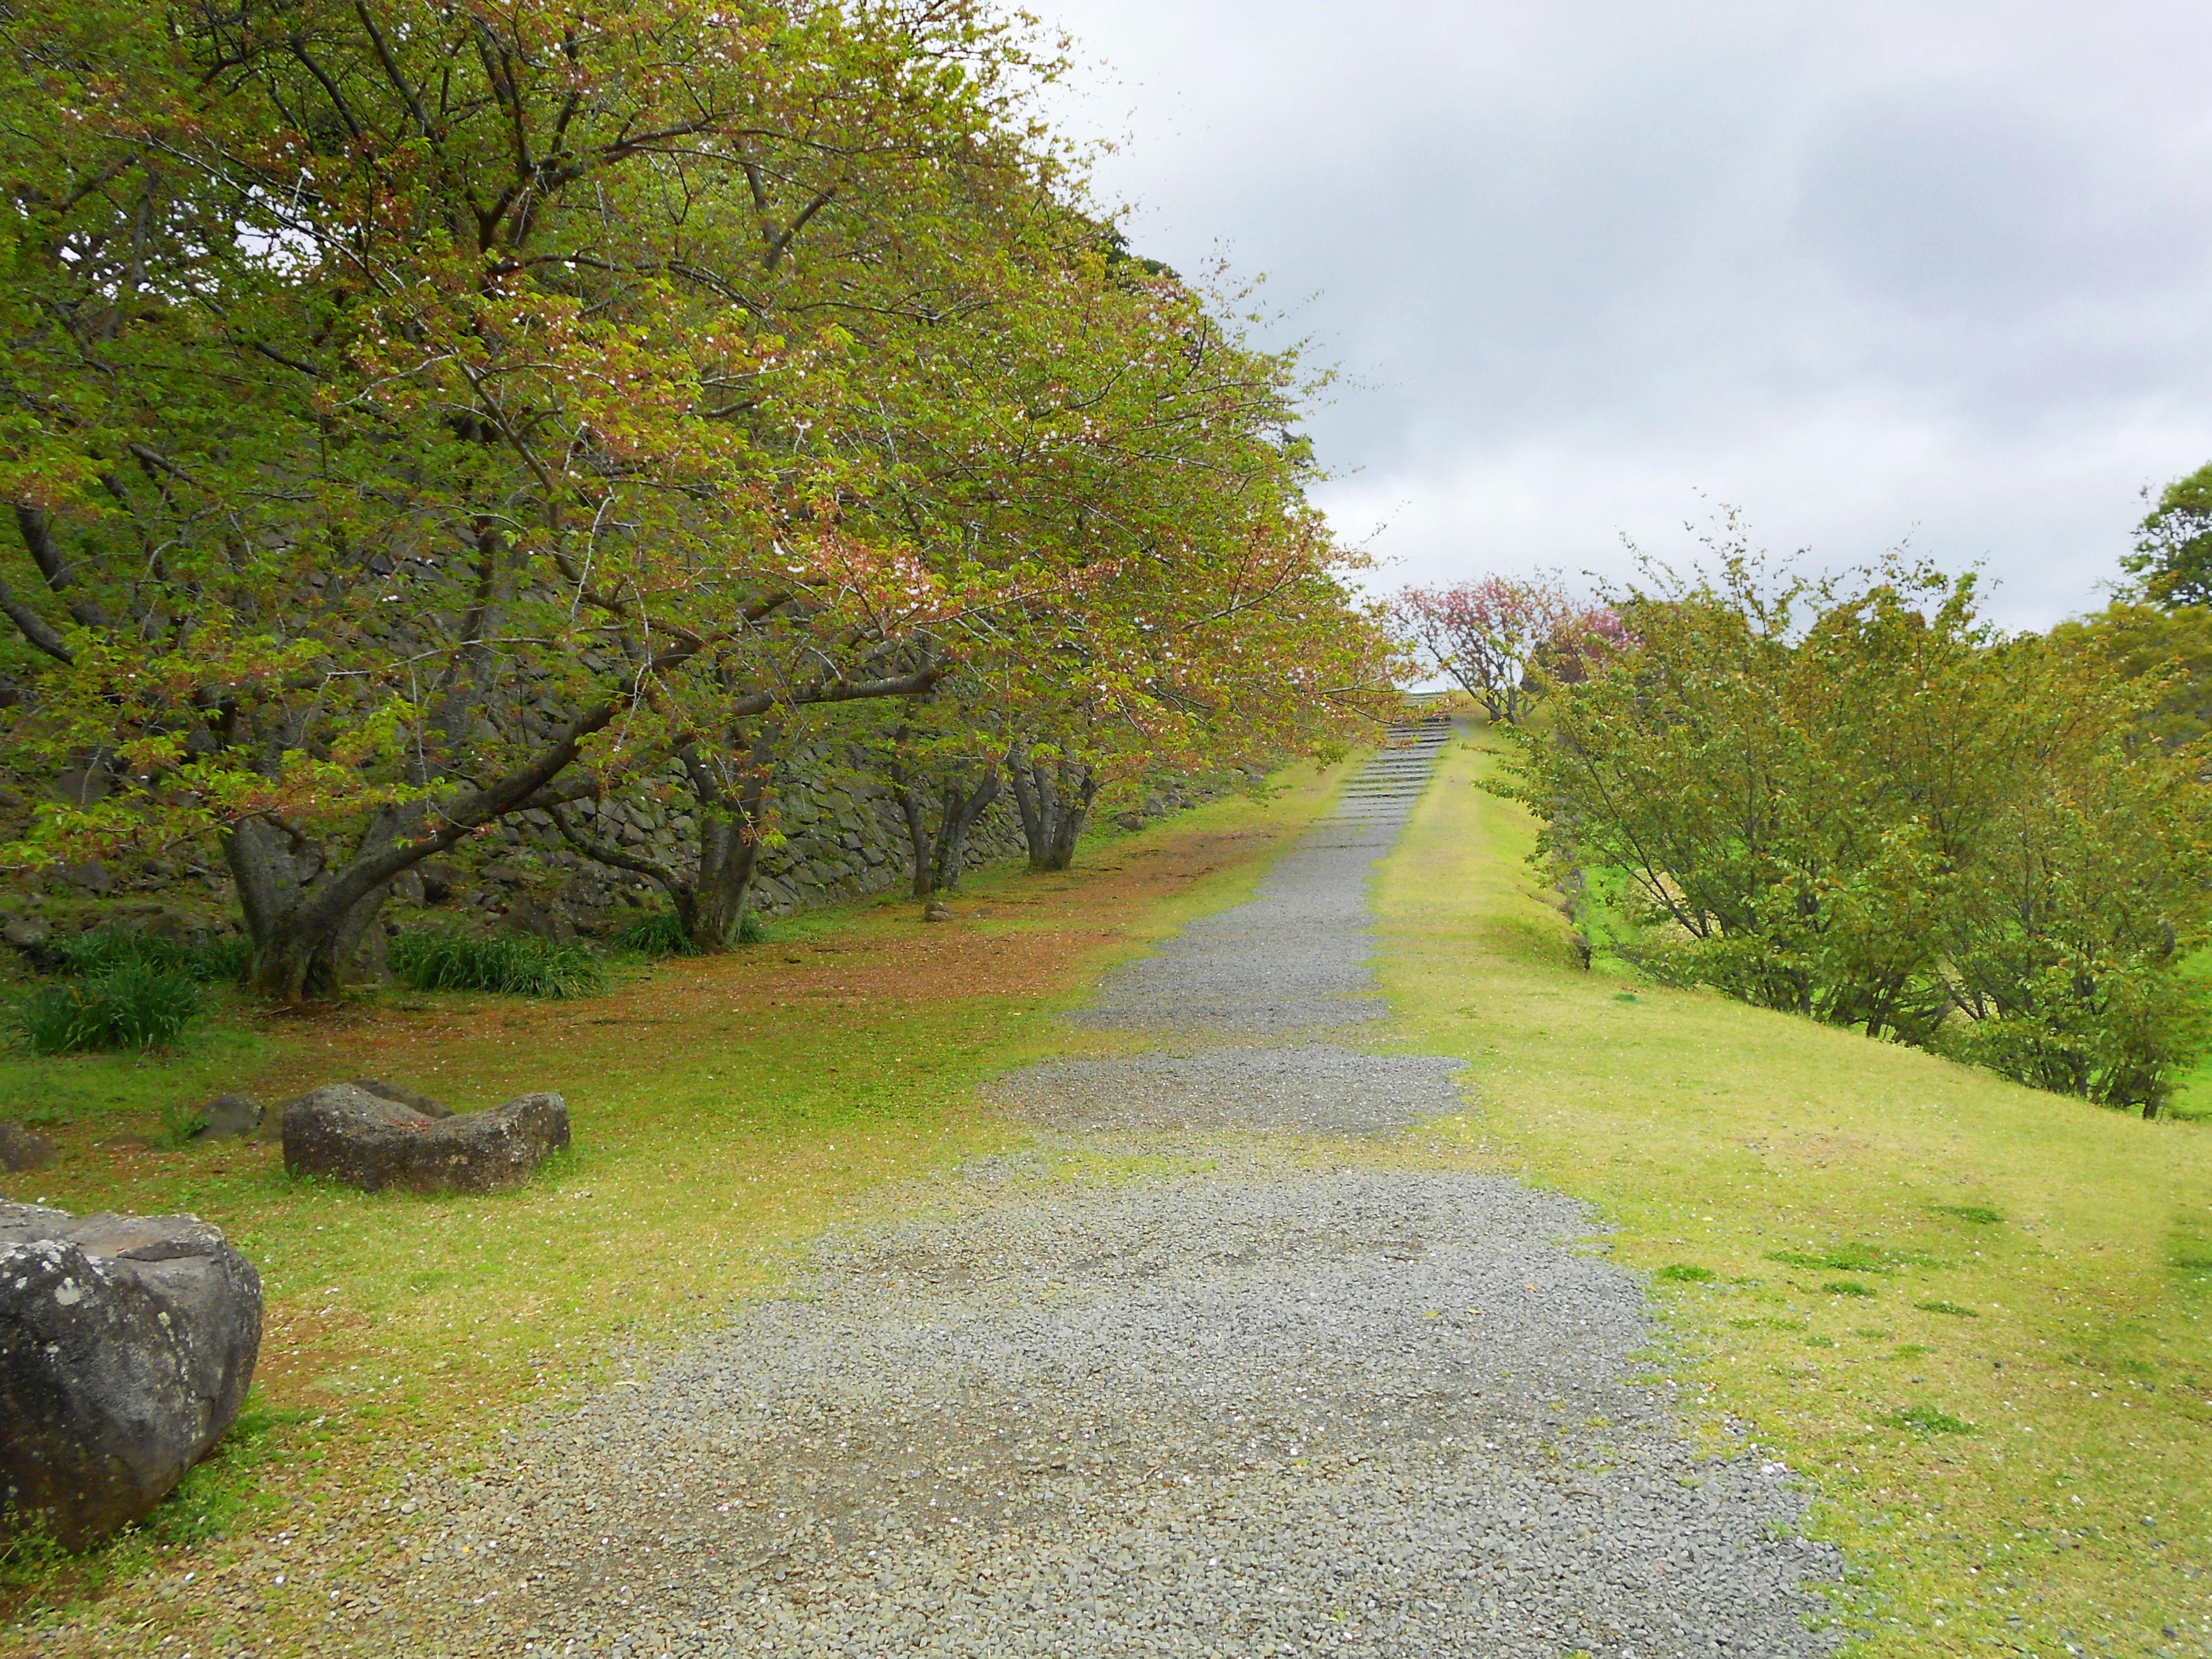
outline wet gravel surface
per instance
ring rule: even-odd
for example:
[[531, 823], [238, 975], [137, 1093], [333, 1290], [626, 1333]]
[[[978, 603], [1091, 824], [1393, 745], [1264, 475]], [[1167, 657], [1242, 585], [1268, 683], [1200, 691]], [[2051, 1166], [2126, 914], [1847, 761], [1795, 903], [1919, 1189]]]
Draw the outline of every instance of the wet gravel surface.
[[[980, 1165], [945, 1185], [945, 1213], [825, 1245], [799, 1290], [671, 1359], [635, 1356], [628, 1375], [562, 1420], [516, 1440], [475, 1480], [410, 1495], [409, 1551], [375, 1629], [347, 1644], [404, 1653], [1501, 1656], [1826, 1655], [1834, 1640], [1806, 1626], [1823, 1605], [1797, 1584], [1838, 1575], [1833, 1553], [1791, 1535], [1803, 1497], [1754, 1447], [1720, 1462], [1693, 1459], [1668, 1391], [1630, 1361], [1653, 1334], [1639, 1285], [1597, 1255], [1586, 1212], [1500, 1177], [1358, 1166], [1347, 1139], [1455, 1107], [1449, 1061], [1362, 1055], [1321, 1039], [1363, 1019], [1370, 939], [1359, 889], [1426, 771], [1419, 752], [1370, 769], [1338, 812], [1275, 867], [1249, 912], [1200, 924], [1173, 952], [1226, 1008], [1246, 963], [1241, 1012], [1208, 1027], [1154, 962], [1118, 975], [1099, 1000], [1100, 1023], [1173, 1034], [1182, 1052], [1036, 1067], [1007, 1082], [1008, 1097], [1049, 1127], [1040, 1152]], [[1053, 1179], [1054, 1149], [1182, 1150], [1179, 1175], [1103, 1187]], [[1261, 949], [1291, 916], [1304, 928], [1299, 951]]]

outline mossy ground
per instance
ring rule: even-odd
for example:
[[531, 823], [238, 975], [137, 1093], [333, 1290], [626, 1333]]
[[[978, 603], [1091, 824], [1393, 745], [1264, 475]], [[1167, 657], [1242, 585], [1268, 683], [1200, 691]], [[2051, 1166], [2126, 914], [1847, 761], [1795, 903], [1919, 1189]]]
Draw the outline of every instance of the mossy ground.
[[1387, 939], [1380, 967], [1407, 1048], [1465, 1057], [1467, 1113], [1426, 1133], [1486, 1151], [1525, 1179], [1587, 1199], [1610, 1227], [1615, 1258], [1649, 1274], [1677, 1345], [1658, 1361], [1686, 1382], [1717, 1449], [1754, 1443], [1815, 1483], [1812, 1530], [1842, 1545], [1854, 1566], [1836, 1601], [1863, 1654], [2206, 1654], [2212, 1644], [2212, 1137], [2192, 1123], [2156, 1122], [2027, 1090], [1923, 1054], [1705, 994], [1638, 983], [1623, 969], [1583, 972], [1526, 857], [1534, 836], [1526, 813], [1476, 787], [1497, 757], [1480, 734], [1456, 745], [1376, 885]]

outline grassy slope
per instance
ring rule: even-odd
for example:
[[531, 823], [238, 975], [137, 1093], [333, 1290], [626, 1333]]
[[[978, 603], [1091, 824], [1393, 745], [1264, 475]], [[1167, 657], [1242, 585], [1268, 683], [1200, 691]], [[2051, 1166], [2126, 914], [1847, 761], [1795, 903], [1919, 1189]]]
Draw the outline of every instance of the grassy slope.
[[[251, 1420], [139, 1531], [87, 1562], [0, 1572], [0, 1598], [44, 1626], [38, 1653], [152, 1652], [165, 1640], [251, 1632], [281, 1651], [310, 1650], [331, 1615], [326, 1588], [391, 1556], [399, 1518], [381, 1508], [406, 1472], [476, 1456], [492, 1432], [643, 1342], [675, 1337], [779, 1283], [788, 1261], [856, 1206], [916, 1200], [911, 1180], [1019, 1137], [975, 1098], [975, 1085], [1042, 1052], [1082, 1044], [1052, 1013], [1084, 994], [1106, 965], [1249, 890], [1270, 853], [1323, 805], [1337, 777], [1302, 768], [1270, 802], [1227, 799], [1144, 831], [1087, 842], [1079, 867], [1054, 877], [1000, 870], [973, 878], [953, 925], [921, 927], [909, 902], [867, 902], [777, 925], [771, 943], [725, 957], [631, 971], [611, 996], [568, 1004], [390, 994], [337, 1014], [207, 1032], [167, 1060], [0, 1059], [0, 1111], [44, 1106], [64, 1153], [60, 1166], [8, 1180], [9, 1194], [83, 1210], [194, 1211], [222, 1226], [263, 1271], [268, 1314]], [[567, 1094], [577, 1142], [522, 1190], [483, 1200], [375, 1195], [287, 1178], [273, 1146], [159, 1146], [163, 1112], [239, 1086], [270, 1101], [320, 1080], [370, 1073], [428, 1090], [463, 1110], [540, 1086]]]
[[[1701, 1270], [1654, 1282], [1680, 1347], [1667, 1362], [1705, 1390], [1705, 1431], [1723, 1445], [1735, 1431], [1817, 1482], [1813, 1530], [1845, 1547], [1854, 1576], [1840, 1605], [1869, 1654], [2212, 1652], [2212, 1515], [2207, 1509], [2212, 1427], [2212, 1133], [2186, 1124], [2153, 1123], [2022, 1089], [1921, 1054], [1724, 1000], [1576, 970], [1561, 921], [1534, 893], [1528, 816], [1474, 786], [1494, 759], [1480, 738], [1459, 745], [1378, 884], [1389, 945], [1382, 971], [1411, 1044], [1467, 1058], [1468, 1114], [1434, 1133], [1485, 1145], [1532, 1181], [1588, 1199], [1613, 1227], [1616, 1257], [1638, 1270]], [[1996, 1212], [2001, 1222], [1945, 1213], [1945, 1207]]]

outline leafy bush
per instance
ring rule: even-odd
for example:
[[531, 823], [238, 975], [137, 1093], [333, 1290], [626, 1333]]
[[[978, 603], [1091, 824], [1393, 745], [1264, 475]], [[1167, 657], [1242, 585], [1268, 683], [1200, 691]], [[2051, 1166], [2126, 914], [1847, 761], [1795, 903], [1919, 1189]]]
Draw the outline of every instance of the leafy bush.
[[666, 911], [652, 911], [641, 915], [616, 933], [612, 941], [617, 947], [653, 956], [696, 954], [696, 948], [678, 915]]
[[1613, 596], [1624, 638], [1585, 681], [1553, 689], [1548, 726], [1506, 728], [1519, 751], [1506, 789], [1547, 821], [1545, 855], [1561, 891], [1598, 896], [1613, 883], [1639, 933], [1615, 947], [1662, 980], [1711, 986], [1749, 1002], [1940, 1052], [2038, 1087], [2155, 1114], [2178, 1074], [2212, 1042], [2212, 994], [2182, 967], [2212, 936], [2212, 885], [2203, 881], [2201, 847], [2212, 800], [2194, 756], [2151, 740], [2167, 675], [2130, 672], [2100, 644], [2004, 635], [1978, 617], [1974, 580], [1893, 562], [1854, 581], [1767, 583], [1753, 555], [1726, 546], [1719, 575]]
[[145, 1049], [173, 1042], [201, 1012], [199, 988], [185, 972], [133, 962], [89, 976], [40, 988], [16, 1009], [15, 1020], [21, 1036], [36, 1053], [51, 1054], [119, 1048]]
[[483, 938], [426, 930], [403, 933], [393, 941], [389, 956], [391, 969], [400, 981], [417, 991], [468, 990], [557, 999], [597, 994], [605, 989], [605, 969], [589, 950], [579, 942], [550, 943], [534, 934], [514, 933]]

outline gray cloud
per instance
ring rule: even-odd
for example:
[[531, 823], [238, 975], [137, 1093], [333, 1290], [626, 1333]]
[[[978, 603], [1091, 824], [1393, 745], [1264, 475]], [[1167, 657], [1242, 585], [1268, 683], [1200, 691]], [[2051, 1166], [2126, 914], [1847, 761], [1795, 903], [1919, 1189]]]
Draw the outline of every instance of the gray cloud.
[[2212, 122], [2195, 70], [2212, 50], [2212, 12], [2168, 5], [1601, 3], [1265, 5], [1245, 0], [1064, 0], [1056, 16], [1112, 65], [1061, 105], [1076, 127], [1130, 138], [1100, 169], [1101, 194], [1133, 198], [1135, 242], [1188, 271], [1218, 247], [1285, 308], [1280, 337], [1307, 331], [1349, 377], [1312, 422], [1323, 458], [1342, 473], [1324, 499], [1346, 534], [1389, 519], [1376, 550], [1422, 580], [1487, 568], [1625, 568], [1620, 536], [1674, 553], [1704, 493], [1741, 505], [1772, 543], [1839, 565], [1910, 538], [1949, 564], [1982, 560], [2000, 580], [1999, 613], [2026, 626], [2094, 604], [2142, 509], [2136, 493], [2212, 459]]

